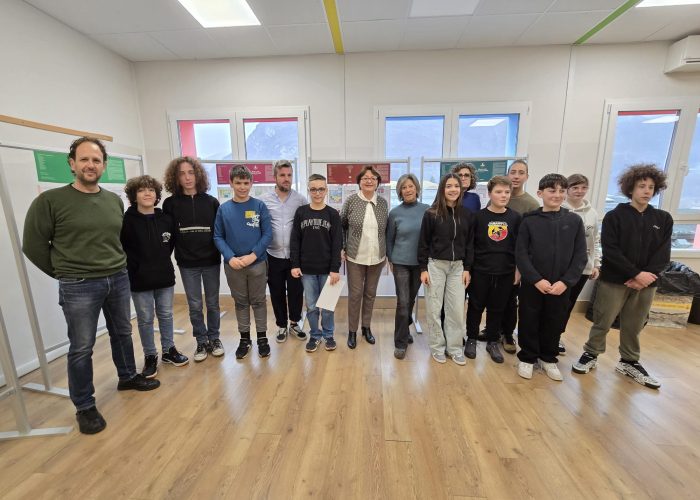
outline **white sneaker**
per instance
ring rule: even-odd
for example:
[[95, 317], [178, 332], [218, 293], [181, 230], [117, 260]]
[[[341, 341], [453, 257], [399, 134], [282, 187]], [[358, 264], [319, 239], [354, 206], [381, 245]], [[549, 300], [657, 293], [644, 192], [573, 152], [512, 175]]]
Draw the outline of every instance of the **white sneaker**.
[[540, 360], [540, 365], [550, 379], [557, 381], [562, 381], [563, 377], [556, 363], [546, 362]]
[[517, 368], [517, 372], [519, 376], [525, 379], [531, 379], [533, 375], [533, 364], [520, 361]]
[[621, 361], [619, 361], [616, 367], [616, 371], [632, 378], [638, 383], [647, 387], [655, 389], [659, 389], [661, 385], [659, 381], [648, 373], [639, 362], [630, 363]]

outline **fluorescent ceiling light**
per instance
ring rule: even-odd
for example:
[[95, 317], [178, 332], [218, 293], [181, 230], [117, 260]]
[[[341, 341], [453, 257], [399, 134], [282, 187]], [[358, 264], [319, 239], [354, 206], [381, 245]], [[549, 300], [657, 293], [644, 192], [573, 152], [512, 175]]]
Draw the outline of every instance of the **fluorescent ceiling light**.
[[651, 7], [668, 6], [691, 5], [696, 4], [700, 4], [700, 0], [644, 0], [635, 7]]
[[205, 28], [223, 27], [244, 26], [256, 26], [261, 24], [246, 1], [247, 0], [178, 0], [187, 11]]
[[495, 126], [505, 121], [505, 118], [493, 118], [489, 119], [478, 119], [469, 125], [471, 127], [490, 127]]
[[646, 120], [641, 123], [645, 124], [650, 124], [671, 123], [676, 122], [679, 120], [679, 116], [675, 115], [665, 115], [667, 116], [662, 116], [655, 118]]
[[412, 17], [435, 17], [461, 15], [472, 15], [480, 0], [413, 0], [409, 16]]

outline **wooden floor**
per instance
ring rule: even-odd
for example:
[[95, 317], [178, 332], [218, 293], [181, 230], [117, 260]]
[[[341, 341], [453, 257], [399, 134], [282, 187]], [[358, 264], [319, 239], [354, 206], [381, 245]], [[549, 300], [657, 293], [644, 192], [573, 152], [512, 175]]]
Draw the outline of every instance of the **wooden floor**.
[[[272, 342], [272, 357], [261, 360], [256, 354], [238, 362], [233, 354], [238, 342], [233, 312], [223, 317], [222, 328], [226, 356], [183, 367], [160, 366], [161, 389], [148, 393], [118, 392], [107, 336], [98, 339], [95, 354], [97, 402], [109, 426], [96, 436], [82, 436], [76, 429], [70, 435], [0, 442], [0, 498], [60, 498], [322, 498], [326, 499], [557, 498], [696, 498], [700, 497], [700, 326], [683, 330], [647, 328], [642, 337], [644, 366], [662, 381], [661, 391], [650, 390], [615, 372], [617, 331], [610, 331], [608, 353], [601, 356], [598, 369], [585, 376], [572, 374], [569, 367], [581, 351], [590, 323], [576, 313], [566, 340], [570, 352], [559, 361], [565, 380], [557, 384], [538, 371], [530, 382], [516, 376], [514, 355], [500, 366], [491, 361], [480, 343], [477, 358], [462, 368], [451, 362], [440, 366], [430, 359], [426, 334], [417, 336], [404, 361], [393, 359], [393, 309], [376, 310], [372, 326], [378, 341], [374, 347], [361, 340], [355, 352], [346, 347], [345, 307], [337, 313], [337, 351], [306, 354], [301, 341], [291, 338], [282, 345]], [[68, 400], [26, 392], [33, 427], [75, 425], [73, 406]], [[0, 401], [0, 431], [14, 428], [10, 400]], [[65, 357], [50, 364], [56, 385], [66, 387]], [[191, 357], [195, 343], [189, 334], [175, 336], [178, 347]], [[176, 326], [189, 326], [184, 306], [176, 308]], [[138, 335], [134, 335], [139, 370], [142, 364]], [[25, 380], [40, 381], [36, 372]]]

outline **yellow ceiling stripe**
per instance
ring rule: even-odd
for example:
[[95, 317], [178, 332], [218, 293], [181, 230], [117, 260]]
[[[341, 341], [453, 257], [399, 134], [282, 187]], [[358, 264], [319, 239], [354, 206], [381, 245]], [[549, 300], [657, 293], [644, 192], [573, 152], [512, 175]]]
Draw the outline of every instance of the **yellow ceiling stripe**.
[[335, 0], [323, 0], [329, 27], [331, 31], [334, 47], [337, 54], [344, 54], [344, 50], [337, 9]]

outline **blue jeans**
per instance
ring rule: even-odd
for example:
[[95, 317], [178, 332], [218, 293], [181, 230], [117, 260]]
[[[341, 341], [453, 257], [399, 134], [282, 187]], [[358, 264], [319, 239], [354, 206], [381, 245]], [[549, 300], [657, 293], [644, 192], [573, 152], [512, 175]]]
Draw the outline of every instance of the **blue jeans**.
[[173, 308], [174, 286], [164, 288], [130, 293], [136, 310], [138, 329], [143, 349], [145, 355], [158, 355], [154, 339], [154, 312], [158, 319], [162, 351], [164, 353], [174, 346], [173, 331]]
[[130, 285], [127, 270], [123, 269], [115, 274], [100, 278], [59, 278], [59, 303], [66, 319], [68, 338], [70, 342], [67, 360], [67, 365], [70, 397], [77, 410], [84, 410], [95, 406], [92, 355], [96, 337], [97, 326], [100, 310], [104, 315], [109, 335], [113, 361], [116, 367], [119, 380], [128, 380], [136, 376], [136, 369], [131, 335], [130, 308]]
[[[316, 302], [329, 275], [310, 275], [304, 274], [302, 278], [304, 293], [307, 309], [307, 318], [310, 330], [309, 334], [311, 338], [317, 340], [321, 338], [333, 338], [334, 328], [334, 311], [325, 310], [321, 310], [316, 306]], [[319, 315], [321, 316], [322, 324], [322, 332], [319, 328]]]
[[[205, 343], [220, 338], [220, 319], [219, 296], [220, 274], [220, 264], [212, 266], [189, 268], [179, 268], [183, 286], [185, 291], [189, 309], [189, 314], [194, 336], [198, 343]], [[207, 324], [204, 323], [202, 294], [202, 285], [203, 283], [207, 314]]]

